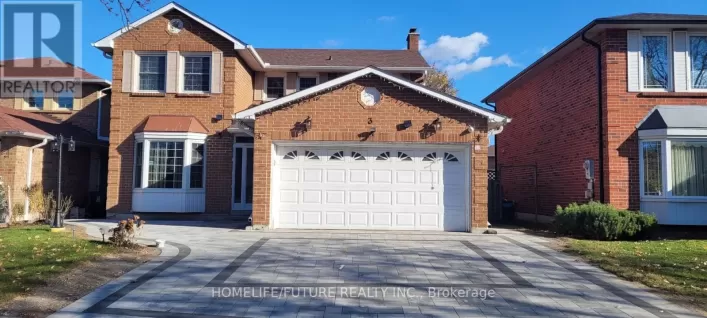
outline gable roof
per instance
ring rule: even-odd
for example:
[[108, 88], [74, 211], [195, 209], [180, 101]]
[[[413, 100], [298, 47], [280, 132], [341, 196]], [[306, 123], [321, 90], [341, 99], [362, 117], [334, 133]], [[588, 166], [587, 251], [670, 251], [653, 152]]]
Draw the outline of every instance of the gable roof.
[[366, 67], [366, 68], [347, 74], [337, 78], [304, 90], [262, 104], [242, 111], [235, 114], [235, 119], [254, 119], [256, 115], [265, 111], [275, 108], [283, 106], [289, 103], [306, 97], [335, 87], [366, 75], [372, 74], [394, 83], [398, 84], [444, 102], [448, 103], [468, 111], [474, 113], [487, 117], [489, 122], [501, 127], [512, 119], [456, 97], [435, 91], [425, 86], [398, 77], [385, 72], [375, 67]]
[[107, 36], [91, 44], [104, 51], [111, 51], [113, 48], [115, 39], [131, 29], [136, 28], [145, 23], [172, 10], [176, 10], [194, 20], [230, 41], [234, 43], [234, 49], [245, 49], [246, 44], [234, 36], [214, 25], [187, 9], [175, 2], [171, 2], [166, 5], [135, 21], [131, 23], [126, 27], [123, 27]]
[[653, 108], [635, 127], [639, 130], [661, 129], [672, 128], [707, 128], [707, 106], [683, 106], [660, 105]]
[[426, 68], [430, 67], [418, 51], [402, 50], [380, 50], [350, 49], [265, 49], [261, 48], [256, 50], [263, 61], [271, 65], [288, 66], [340, 66], [364, 68], [371, 65], [379, 67], [393, 68], [398, 67], [415, 67]]
[[571, 52], [580, 47], [584, 37], [588, 38], [605, 28], [635, 28], [648, 27], [658, 25], [664, 25], [671, 28], [685, 28], [691, 25], [697, 24], [702, 25], [707, 24], [707, 15], [672, 14], [654, 13], [635, 13], [631, 14], [608, 17], [598, 18], [592, 21], [531, 64], [484, 98], [481, 102], [488, 103], [494, 103], [497, 96], [507, 88], [522, 82], [525, 76], [549, 66]]
[[[67, 78], [66, 68], [73, 68], [75, 74], [85, 82], [92, 82], [110, 85], [110, 82], [81, 68], [70, 63], [64, 62], [52, 57], [38, 57], [36, 58], [26, 58], [0, 61], [0, 72], [3, 80], [12, 79], [54, 79]], [[71, 76], [73, 79], [75, 76]]]
[[67, 138], [71, 137], [76, 141], [80, 143], [107, 146], [107, 142], [99, 141], [95, 135], [83, 129], [68, 123], [62, 123], [54, 120], [46, 116], [25, 111], [17, 110], [5, 107], [0, 107], [0, 136], [20, 137], [34, 139], [46, 139], [53, 140], [55, 135], [62, 134]]

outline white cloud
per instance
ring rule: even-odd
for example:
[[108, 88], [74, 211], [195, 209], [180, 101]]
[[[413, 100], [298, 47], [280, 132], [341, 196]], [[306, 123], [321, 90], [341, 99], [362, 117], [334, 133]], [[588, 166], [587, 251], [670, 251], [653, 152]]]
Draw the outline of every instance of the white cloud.
[[376, 21], [381, 22], [392, 22], [396, 20], [396, 17], [394, 16], [379, 16], [376, 20]]
[[511, 66], [516, 65], [507, 54], [496, 57], [488, 56], [478, 56], [483, 47], [489, 46], [489, 40], [487, 36], [480, 32], [475, 32], [466, 36], [458, 37], [447, 35], [440, 36], [436, 42], [429, 44], [424, 40], [420, 40], [420, 52], [428, 61], [449, 72], [452, 77], [459, 78], [471, 72], [477, 72], [490, 67], [502, 65]]

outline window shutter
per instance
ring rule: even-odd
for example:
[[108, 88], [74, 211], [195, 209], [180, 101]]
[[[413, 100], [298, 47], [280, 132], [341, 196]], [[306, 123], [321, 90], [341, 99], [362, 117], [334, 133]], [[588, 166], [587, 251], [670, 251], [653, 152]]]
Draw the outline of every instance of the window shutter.
[[131, 50], [123, 50], [123, 63], [122, 86], [122, 92], [128, 92], [128, 93], [133, 91], [133, 86], [134, 70], [133, 66], [135, 58], [135, 52]]
[[288, 95], [293, 93], [296, 92], [297, 87], [298, 73], [294, 72], [289, 72], [286, 74], [285, 83], [285, 95]]
[[688, 65], [688, 37], [686, 31], [673, 31], [673, 47], [674, 45], [673, 54], [674, 72], [673, 76], [675, 85], [675, 92], [686, 92], [690, 86], [687, 79]]
[[179, 61], [179, 51], [168, 51], [166, 58], [166, 93], [177, 93], [178, 89], [179, 77], [180, 77], [178, 69]]
[[253, 97], [255, 101], [262, 101], [264, 93], [263, 94], [264, 86], [264, 74], [261, 72], [256, 72], [254, 78], [254, 97]]
[[639, 92], [640, 90], [639, 59], [640, 61], [640, 31], [636, 30], [627, 30], [627, 72], [628, 92]]
[[211, 64], [211, 93], [218, 94], [222, 93], [223, 87], [222, 89], [223, 83], [223, 52], [212, 52]]

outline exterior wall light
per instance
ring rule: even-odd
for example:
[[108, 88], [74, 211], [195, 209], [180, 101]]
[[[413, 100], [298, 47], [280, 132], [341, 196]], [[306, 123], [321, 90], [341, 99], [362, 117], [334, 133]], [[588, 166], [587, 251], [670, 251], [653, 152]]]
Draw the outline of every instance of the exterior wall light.
[[304, 131], [306, 131], [311, 130], [312, 126], [312, 120], [310, 116], [309, 116], [303, 121], [303, 125]]
[[432, 126], [436, 133], [437, 132], [442, 130], [442, 124], [440, 118], [436, 118], [432, 123]]

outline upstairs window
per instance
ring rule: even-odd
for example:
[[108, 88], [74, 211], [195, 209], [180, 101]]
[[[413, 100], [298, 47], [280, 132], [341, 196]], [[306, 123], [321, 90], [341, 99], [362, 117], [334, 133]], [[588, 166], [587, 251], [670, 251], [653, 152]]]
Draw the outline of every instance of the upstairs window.
[[650, 90], [667, 90], [670, 88], [671, 70], [670, 65], [671, 61], [670, 56], [672, 52], [668, 35], [655, 34], [646, 34], [641, 37], [642, 77], [642, 88]]
[[699, 36], [690, 36], [689, 39], [690, 68], [690, 73], [691, 79], [690, 84], [692, 89], [707, 89], [707, 64], [707, 35], [701, 35]]
[[66, 109], [70, 110], [73, 109], [74, 103], [74, 96], [72, 92], [61, 92], [58, 97], [57, 100], [57, 106], [61, 109]]
[[184, 71], [183, 90], [186, 92], [210, 92], [210, 82], [211, 56], [184, 56]]
[[141, 55], [139, 58], [139, 91], [150, 91], [163, 92], [165, 89], [165, 74], [166, 56], [162, 55]]
[[302, 90], [310, 88], [317, 85], [317, 78], [315, 77], [299, 77], [298, 82], [298, 90]]
[[284, 77], [267, 77], [265, 83], [265, 89], [266, 99], [274, 99], [279, 98], [284, 96], [285, 91], [285, 87], [284, 85], [285, 81]]
[[44, 108], [44, 92], [40, 91], [33, 91], [29, 96], [26, 101], [27, 102], [27, 106], [30, 108], [41, 110]]

